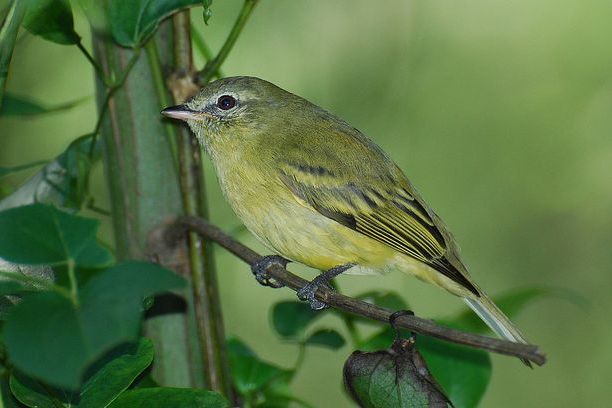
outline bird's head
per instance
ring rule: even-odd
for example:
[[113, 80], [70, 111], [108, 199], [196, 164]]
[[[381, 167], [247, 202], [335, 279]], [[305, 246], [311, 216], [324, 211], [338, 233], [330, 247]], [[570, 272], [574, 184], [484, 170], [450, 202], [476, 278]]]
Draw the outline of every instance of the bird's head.
[[268, 82], [258, 78], [242, 76], [221, 79], [204, 86], [197, 95], [183, 104], [166, 108], [161, 112], [164, 116], [185, 121], [196, 135], [200, 143], [208, 149], [214, 149], [215, 145], [240, 144], [264, 134], [267, 128], [279, 120], [279, 116], [289, 108], [299, 102], [300, 98]]

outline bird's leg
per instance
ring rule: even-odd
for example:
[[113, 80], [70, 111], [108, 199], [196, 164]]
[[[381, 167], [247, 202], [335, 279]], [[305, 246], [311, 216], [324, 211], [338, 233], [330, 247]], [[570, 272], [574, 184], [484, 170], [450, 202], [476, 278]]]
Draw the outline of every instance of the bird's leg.
[[259, 283], [264, 286], [268, 286], [274, 288], [279, 288], [284, 286], [283, 284], [275, 280], [270, 278], [267, 271], [270, 266], [277, 265], [285, 268], [289, 261], [286, 259], [278, 255], [268, 255], [261, 258], [251, 266], [252, 272]]
[[313, 310], [320, 310], [328, 307], [325, 303], [320, 301], [315, 298], [315, 294], [320, 286], [328, 286], [328, 284], [332, 279], [354, 266], [354, 264], [346, 264], [337, 266], [326, 271], [319, 275], [306, 285], [296, 292], [299, 299], [308, 301]]
[[[392, 328], [395, 332], [395, 342], [399, 341], [402, 339], [400, 331], [400, 328], [396, 326], [396, 321], [399, 317], [408, 315], [410, 316], [414, 316], [414, 312], [410, 310], [399, 310], [390, 315], [388, 321]], [[408, 340], [414, 343], [417, 335], [412, 331]]]

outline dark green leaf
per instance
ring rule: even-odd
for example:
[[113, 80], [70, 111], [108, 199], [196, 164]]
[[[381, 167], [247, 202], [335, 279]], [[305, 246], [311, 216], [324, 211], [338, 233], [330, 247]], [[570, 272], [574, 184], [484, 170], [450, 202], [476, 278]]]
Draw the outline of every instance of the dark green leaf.
[[96, 232], [99, 222], [95, 220], [72, 215], [48, 205], [37, 204], [19, 207], [0, 212], [0, 230], [5, 232], [0, 235], [0, 257], [14, 263], [27, 264], [64, 264], [71, 260], [78, 266], [95, 268], [106, 266], [112, 262], [112, 257], [109, 251], [98, 244], [96, 238]]
[[[581, 305], [584, 304], [584, 300], [574, 292], [565, 289], [557, 288], [524, 288], [511, 291], [494, 298], [495, 303], [508, 317], [513, 318], [526, 306], [533, 301], [546, 297], [553, 297], [567, 300], [573, 303]], [[449, 319], [445, 319], [450, 325], [472, 332], [485, 332], [489, 330], [485, 323], [470, 309], [465, 309], [463, 312]]]
[[27, 116], [61, 111], [69, 109], [78, 105], [88, 98], [83, 98], [49, 107], [46, 107], [37, 102], [31, 100], [27, 98], [15, 95], [6, 92], [0, 112], [0, 116]]
[[22, 283], [14, 281], [8, 280], [0, 280], [0, 296], [19, 294], [20, 293], [28, 290]]
[[137, 344], [131, 344], [127, 347], [122, 347], [114, 353], [118, 356], [105, 364], [92, 375], [85, 383], [81, 389], [80, 397], [79, 408], [91, 408], [106, 407], [131, 385], [134, 380], [153, 362], [154, 352], [153, 342], [146, 338], [141, 338]]
[[35, 1], [30, 1], [28, 10], [24, 19], [23, 24], [29, 31], [46, 39], [61, 44], [77, 44], [81, 39], [74, 30], [72, 11], [68, 0], [37, 0]]
[[135, 340], [138, 334], [143, 310], [142, 304], [145, 297], [184, 286], [184, 280], [172, 272], [153, 264], [129, 262], [111, 268], [95, 276], [80, 290], [78, 307], [66, 297], [54, 292], [45, 292], [31, 295], [14, 307], [6, 322], [4, 336], [8, 354], [13, 364], [29, 375], [38, 377], [51, 384], [71, 389], [77, 389], [87, 366], [99, 358], [106, 352], [121, 343]]
[[344, 346], [345, 342], [344, 338], [336, 331], [332, 329], [320, 329], [309, 336], [305, 343], [305, 344], [310, 345], [317, 345], [336, 350]]
[[108, 8], [110, 27], [114, 39], [121, 45], [127, 47], [133, 47], [140, 46], [147, 37], [154, 32], [158, 25], [162, 20], [178, 10], [194, 5], [200, 4], [202, 0], [133, 0], [129, 1], [121, 0], [110, 0]]
[[230, 406], [226, 399], [216, 392], [201, 389], [183, 388], [157, 387], [159, 388], [147, 388], [123, 392], [108, 408], [171, 408], [175, 407], [204, 408], [226, 408]]
[[17, 190], [0, 202], [0, 210], [11, 208], [34, 203], [45, 203], [54, 205], [62, 208], [81, 209], [82, 205], [88, 194], [89, 173], [92, 165], [101, 157], [101, 144], [98, 137], [96, 144], [92, 147], [92, 135], [87, 135], [74, 140], [65, 151], [33, 176]]
[[361, 407], [368, 408], [448, 407], [450, 404], [437, 383], [428, 371], [423, 360], [412, 343], [406, 340], [399, 340], [393, 344], [392, 349], [370, 353], [358, 351], [354, 352], [345, 363], [344, 370], [344, 376], [345, 384], [351, 396]]
[[63, 406], [61, 402], [69, 402], [67, 401], [61, 401], [58, 396], [70, 397], [62, 391], [50, 387], [46, 387], [41, 383], [20, 373], [14, 373], [10, 378], [10, 388], [14, 396], [23, 404], [29, 407], [42, 408], [56, 408], [59, 406]]
[[366, 302], [382, 307], [395, 311], [404, 310], [408, 309], [408, 305], [400, 295], [394, 292], [390, 291], [371, 291], [363, 293], [357, 296], [357, 298]]
[[203, 12], [203, 19], [206, 25], [209, 21], [212, 15], [211, 4], [212, 6], [212, 0], [202, 0]]
[[22, 165], [10, 167], [0, 167], [0, 178], [13, 173], [28, 169], [34, 167], [42, 165], [47, 163], [47, 161], [38, 161], [34, 162]]
[[228, 348], [232, 375], [236, 388], [240, 394], [247, 395], [253, 392], [261, 389], [275, 379], [287, 374], [289, 372], [261, 360], [243, 343], [237, 339], [230, 339], [228, 342]]
[[307, 302], [285, 301], [274, 304], [272, 312], [272, 320], [273, 326], [279, 335], [285, 338], [298, 339], [302, 338], [306, 329], [322, 313], [312, 310]]
[[3, 408], [18, 408], [22, 407], [10, 389], [8, 372], [3, 368], [4, 371], [0, 377], [0, 406]]
[[448, 396], [457, 408], [477, 406], [485, 392], [491, 377], [492, 368], [489, 354], [481, 350], [461, 346], [420, 335], [417, 339], [418, 350], [426, 361], [430, 371], [445, 391]]

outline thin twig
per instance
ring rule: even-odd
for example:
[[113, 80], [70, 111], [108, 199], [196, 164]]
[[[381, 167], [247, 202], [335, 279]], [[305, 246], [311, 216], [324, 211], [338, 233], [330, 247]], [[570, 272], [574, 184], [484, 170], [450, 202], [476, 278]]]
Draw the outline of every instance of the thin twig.
[[215, 75], [229, 54], [251, 14], [258, 0], [245, 0], [239, 15], [226, 40], [216, 57], [209, 61], [207, 63], [204, 68], [199, 74], [198, 82], [203, 85], [209, 82]]
[[[440, 325], [431, 320], [407, 315], [397, 318], [395, 326], [404, 328], [420, 334], [426, 335], [447, 341], [493, 352], [529, 360], [538, 365], [543, 365], [546, 361], [546, 357], [536, 345], [518, 343], [465, 332]], [[200, 218], [187, 216], [179, 218], [174, 227], [168, 230], [167, 237], [169, 244], [176, 241], [178, 233], [186, 229], [195, 231], [207, 239], [215, 242], [239, 258], [251, 265], [262, 258], [259, 254], [235, 240], [207, 221]], [[316, 294], [316, 298], [337, 309], [356, 315], [387, 323], [394, 311], [343, 295], [321, 286]], [[273, 266], [268, 269], [269, 276], [293, 290], [297, 291], [306, 285], [307, 281], [279, 266]]]

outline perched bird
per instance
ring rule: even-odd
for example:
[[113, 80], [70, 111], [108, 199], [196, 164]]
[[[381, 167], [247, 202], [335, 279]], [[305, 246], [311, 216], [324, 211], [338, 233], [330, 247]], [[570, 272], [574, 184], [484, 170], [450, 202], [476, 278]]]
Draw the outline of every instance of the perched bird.
[[512, 341], [527, 343], [521, 333], [471, 278], [460, 259], [453, 238], [439, 218], [421, 198], [403, 172], [377, 145], [348, 123], [304, 99], [261, 79], [253, 77], [230, 77], [208, 84], [194, 97], [184, 104], [163, 109], [162, 115], [186, 121], [213, 161], [224, 195], [237, 215], [251, 232], [275, 253], [253, 267], [259, 282], [267, 282], [265, 271], [270, 263], [298, 262], [326, 272], [316, 278], [297, 294], [317, 309], [326, 306], [314, 297], [318, 286], [341, 273], [374, 274], [397, 270], [409, 273], [424, 281], [434, 284], [462, 298], [489, 327], [499, 335]]

